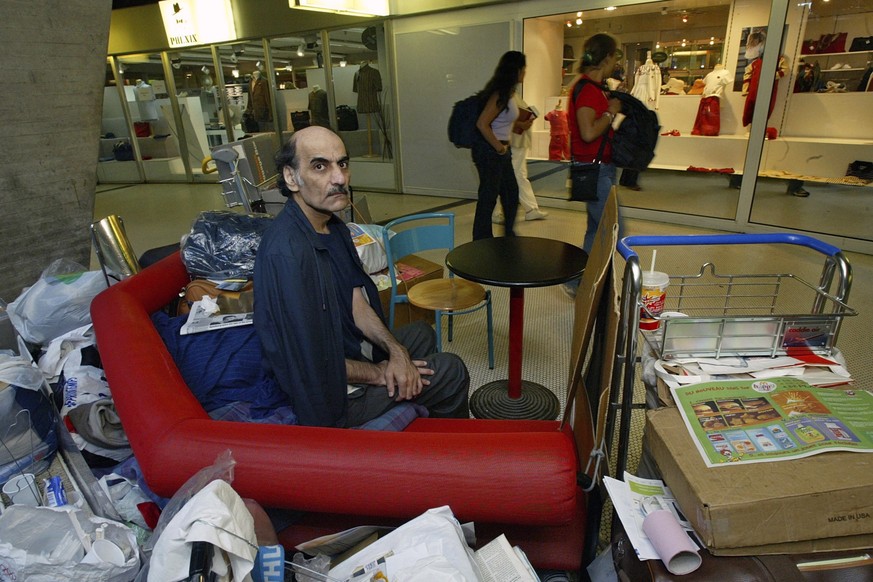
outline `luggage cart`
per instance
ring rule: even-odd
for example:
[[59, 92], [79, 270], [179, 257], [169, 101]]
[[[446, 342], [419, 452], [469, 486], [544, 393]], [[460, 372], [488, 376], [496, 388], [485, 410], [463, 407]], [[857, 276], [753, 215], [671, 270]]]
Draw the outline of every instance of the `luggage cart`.
[[247, 213], [257, 212], [264, 213], [268, 211], [267, 204], [271, 202], [270, 192], [274, 190], [277, 176], [273, 167], [272, 157], [276, 148], [272, 134], [260, 134], [211, 148], [211, 157], [217, 169], [224, 199], [227, 207], [242, 206]]
[[[839, 248], [808, 236], [777, 233], [748, 235], [744, 234], [665, 236], [630, 236], [619, 241], [617, 249], [626, 262], [620, 307], [621, 323], [618, 330], [617, 351], [611, 382], [605, 434], [610, 445], [615, 442], [616, 418], [620, 412], [615, 477], [621, 480], [627, 465], [632, 409], [644, 407], [633, 403], [633, 395], [639, 338], [644, 334], [645, 341], [662, 360], [678, 357], [769, 356], [786, 355], [797, 349], [830, 356], [833, 352], [843, 318], [857, 313], [846, 304], [852, 281], [851, 266]], [[682, 312], [683, 317], [656, 318], [641, 303], [642, 273], [639, 258], [633, 247], [650, 247], [708, 245], [802, 245], [825, 256], [819, 283], [815, 286], [790, 273], [762, 274], [720, 274], [713, 263], [704, 263], [698, 272], [690, 275], [671, 275], [664, 312]], [[642, 331], [638, 329], [641, 313], [660, 321], [657, 331]]]

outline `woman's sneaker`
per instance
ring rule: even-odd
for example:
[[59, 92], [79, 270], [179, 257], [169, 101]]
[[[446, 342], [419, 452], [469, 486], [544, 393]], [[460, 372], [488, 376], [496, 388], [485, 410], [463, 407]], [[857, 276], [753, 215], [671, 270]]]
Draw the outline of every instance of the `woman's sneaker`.
[[526, 212], [525, 215], [525, 220], [528, 221], [541, 220], [545, 218], [549, 214], [536, 208]]

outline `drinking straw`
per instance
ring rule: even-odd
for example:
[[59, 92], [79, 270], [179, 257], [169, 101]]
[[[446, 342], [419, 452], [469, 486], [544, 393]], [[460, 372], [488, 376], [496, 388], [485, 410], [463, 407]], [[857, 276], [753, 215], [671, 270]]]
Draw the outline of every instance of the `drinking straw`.
[[651, 264], [650, 271], [652, 273], [654, 273], [657, 253], [657, 249], [653, 249], [652, 254]]

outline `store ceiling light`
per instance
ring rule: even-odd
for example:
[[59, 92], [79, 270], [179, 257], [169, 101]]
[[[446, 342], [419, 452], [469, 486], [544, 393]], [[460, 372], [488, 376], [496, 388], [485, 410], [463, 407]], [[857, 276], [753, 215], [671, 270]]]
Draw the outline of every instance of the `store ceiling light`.
[[575, 22], [576, 22], [577, 25], [581, 25], [583, 22], [582, 18], [577, 18]]
[[569, 19], [566, 23], [566, 26], [569, 28], [573, 27], [572, 26], [572, 24], [570, 20]]
[[240, 74], [240, 72], [238, 68], [234, 68], [231, 72], [233, 77], [235, 78], [239, 78]]
[[298, 44], [297, 52], [296, 50], [297, 55], [301, 57], [304, 56], [304, 46], [305, 45], [301, 44], [299, 46]]
[[582, 16], [582, 12], [580, 11], [579, 10], [576, 14], [577, 17], [581, 17]]
[[346, 67], [347, 65], [347, 60], [344, 58], [339, 61], [339, 66], [342, 67]]
[[613, 11], [617, 9], [617, 7], [615, 6], [609, 6], [604, 9], [607, 11]]

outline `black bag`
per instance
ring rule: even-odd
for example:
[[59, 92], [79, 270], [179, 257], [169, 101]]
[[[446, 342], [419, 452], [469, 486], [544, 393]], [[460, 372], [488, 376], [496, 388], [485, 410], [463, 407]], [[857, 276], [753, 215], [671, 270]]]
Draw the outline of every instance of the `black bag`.
[[359, 124], [356, 110], [348, 105], [340, 105], [336, 107], [337, 126], [339, 131], [355, 131], [359, 129]]
[[448, 124], [448, 136], [450, 141], [458, 148], [472, 148], [474, 141], [481, 139], [481, 135], [476, 126], [477, 121], [483, 108], [483, 104], [476, 94], [463, 100], [456, 102], [453, 107]]
[[244, 132], [249, 133], [256, 133], [260, 131], [259, 125], [254, 116], [252, 112], [248, 111], [242, 113], [241, 120], [241, 125]]
[[599, 179], [600, 161], [583, 163], [572, 161], [570, 165], [570, 171], [571, 187], [569, 200], [574, 201], [584, 201], [584, 202], [597, 200], [597, 188]]
[[846, 176], [852, 176], [866, 180], [870, 180], [873, 181], [873, 162], [857, 160], [848, 165]]
[[297, 131], [310, 126], [311, 123], [310, 118], [310, 113], [307, 109], [303, 111], [296, 111], [291, 113], [291, 120], [293, 129]]
[[873, 36], [866, 37], [855, 37], [852, 42], [849, 50], [850, 52], [863, 51], [873, 51]]
[[113, 155], [116, 161], [134, 161], [134, 154], [131, 142], [124, 140], [115, 143], [113, 147]]
[[[660, 129], [657, 114], [649, 109], [638, 99], [629, 94], [621, 92], [612, 92], [609, 97], [619, 99], [622, 103], [622, 113], [625, 117], [618, 129], [614, 132], [611, 140], [612, 146], [612, 163], [618, 167], [638, 171], [645, 171], [654, 157]], [[592, 82], [582, 78], [574, 87], [573, 98], [574, 104], [584, 84]]]

